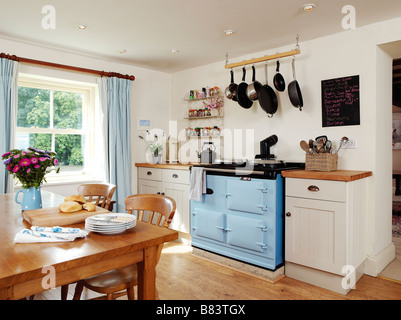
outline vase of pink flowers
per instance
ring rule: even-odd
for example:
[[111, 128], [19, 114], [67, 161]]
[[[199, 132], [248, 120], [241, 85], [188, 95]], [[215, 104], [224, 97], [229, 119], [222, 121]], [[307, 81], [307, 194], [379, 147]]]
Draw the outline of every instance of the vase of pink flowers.
[[[2, 155], [2, 159], [9, 173], [19, 180], [22, 186], [22, 190], [18, 191], [14, 200], [21, 205], [23, 210], [27, 210], [38, 209], [42, 207], [40, 188], [43, 182], [46, 182], [45, 175], [56, 168], [54, 168], [58, 163], [55, 152], [47, 151], [30, 147], [26, 150], [13, 149]], [[22, 201], [17, 200], [20, 193], [23, 193], [23, 197]], [[59, 167], [55, 172], [59, 173]]]
[[211, 100], [205, 101], [202, 103], [204, 104], [206, 109], [211, 111], [210, 112], [211, 116], [218, 116], [220, 108], [223, 106], [223, 102], [221, 98], [219, 97], [213, 97], [209, 99]]

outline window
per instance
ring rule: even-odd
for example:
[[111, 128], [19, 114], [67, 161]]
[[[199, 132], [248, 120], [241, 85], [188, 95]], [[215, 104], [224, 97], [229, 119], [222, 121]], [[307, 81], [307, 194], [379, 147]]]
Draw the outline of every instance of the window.
[[56, 79], [28, 78], [20, 75], [18, 90], [18, 99], [16, 141], [16, 148], [25, 149], [30, 146], [41, 149], [55, 151], [59, 162], [61, 175], [85, 174], [91, 166], [92, 159], [90, 153], [86, 147], [89, 144], [94, 126], [93, 122], [94, 86], [87, 86], [68, 81], [62, 82]]

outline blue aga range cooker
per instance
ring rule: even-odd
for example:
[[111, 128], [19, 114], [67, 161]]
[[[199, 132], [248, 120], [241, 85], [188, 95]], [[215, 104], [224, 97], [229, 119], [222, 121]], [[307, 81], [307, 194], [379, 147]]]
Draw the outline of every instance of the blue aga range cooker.
[[282, 170], [304, 168], [304, 163], [289, 163], [273, 160], [261, 160], [251, 166], [245, 163], [241, 165], [223, 163], [204, 166], [206, 173], [206, 183], [207, 193], [202, 195], [202, 201], [191, 201], [191, 228], [192, 246], [242, 261], [268, 269], [274, 270], [284, 262], [283, 244], [284, 234], [284, 180], [281, 175]]

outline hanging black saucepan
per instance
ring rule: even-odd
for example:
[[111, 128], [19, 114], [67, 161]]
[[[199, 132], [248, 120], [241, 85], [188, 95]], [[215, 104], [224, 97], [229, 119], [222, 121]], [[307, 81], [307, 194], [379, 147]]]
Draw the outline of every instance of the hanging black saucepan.
[[259, 82], [255, 80], [255, 68], [253, 64], [252, 68], [253, 72], [252, 83], [248, 85], [247, 90], [247, 95], [250, 100], [254, 101], [258, 99], [258, 92], [262, 86], [263, 85]]
[[238, 102], [239, 103], [241, 107], [248, 109], [252, 106], [253, 102], [248, 98], [247, 93], [247, 89], [248, 85], [245, 81], [245, 77], [246, 73], [245, 67], [243, 67], [243, 75], [242, 82], [238, 85], [236, 95]]
[[234, 76], [232, 68], [230, 72], [231, 74], [231, 81], [230, 85], [226, 88], [225, 93], [226, 97], [229, 99], [234, 100], [232, 101], [237, 101], [236, 93], [238, 85], [235, 83], [234, 82]]
[[292, 68], [293, 76], [294, 80], [288, 84], [288, 92], [290, 100], [293, 106], [299, 108], [300, 111], [302, 111], [303, 104], [303, 100], [300, 88], [295, 75], [295, 56], [292, 61]]
[[282, 92], [284, 91], [286, 86], [285, 85], [285, 81], [283, 77], [279, 72], [280, 64], [280, 63], [277, 59], [277, 63], [276, 72], [277, 72], [275, 75], [273, 79], [274, 86], [278, 91]]
[[265, 64], [265, 70], [266, 84], [261, 87], [258, 93], [258, 95], [259, 103], [262, 109], [267, 113], [269, 117], [272, 117], [273, 115], [277, 110], [278, 106], [278, 102], [276, 94], [273, 89], [268, 85], [267, 62]]

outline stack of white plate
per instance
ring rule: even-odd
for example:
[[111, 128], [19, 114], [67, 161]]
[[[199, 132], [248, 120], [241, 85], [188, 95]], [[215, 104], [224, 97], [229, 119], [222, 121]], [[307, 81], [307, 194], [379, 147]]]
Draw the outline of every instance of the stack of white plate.
[[104, 234], [117, 234], [123, 232], [128, 229], [133, 228], [136, 224], [136, 216], [131, 214], [123, 213], [110, 213], [106, 214], [102, 214], [96, 215], [86, 218], [85, 223], [85, 228], [86, 230]]

